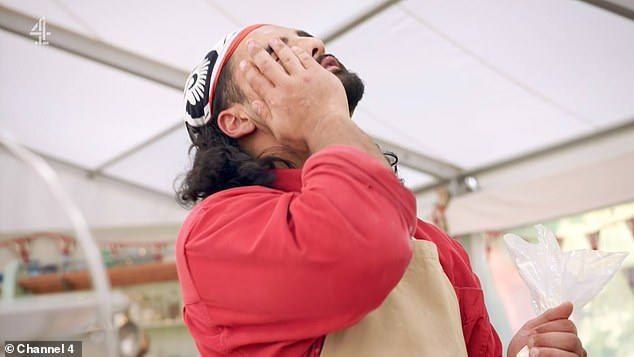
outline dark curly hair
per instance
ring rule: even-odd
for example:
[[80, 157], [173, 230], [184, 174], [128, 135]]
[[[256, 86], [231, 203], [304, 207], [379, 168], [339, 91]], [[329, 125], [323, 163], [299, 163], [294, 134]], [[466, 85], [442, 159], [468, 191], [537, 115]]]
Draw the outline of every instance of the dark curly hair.
[[231, 60], [225, 64], [220, 72], [212, 105], [213, 111], [209, 123], [201, 127], [193, 127], [186, 123], [193, 144], [189, 148], [190, 156], [194, 153], [192, 167], [184, 176], [177, 191], [177, 200], [183, 207], [191, 207], [208, 196], [225, 189], [242, 186], [253, 185], [271, 186], [275, 178], [272, 170], [276, 161], [281, 161], [290, 167], [290, 163], [275, 157], [254, 158], [242, 150], [237, 140], [226, 135], [218, 126], [217, 119], [220, 112], [228, 108], [230, 104], [245, 102], [244, 94], [233, 80]]

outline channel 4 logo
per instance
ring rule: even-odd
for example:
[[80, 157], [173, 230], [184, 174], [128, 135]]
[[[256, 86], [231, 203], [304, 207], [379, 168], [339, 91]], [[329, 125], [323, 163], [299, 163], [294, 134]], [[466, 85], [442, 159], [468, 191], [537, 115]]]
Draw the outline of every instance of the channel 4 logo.
[[51, 32], [47, 31], [46, 17], [41, 17], [35, 24], [29, 33], [30, 36], [38, 37], [36, 42], [35, 40], [35, 44], [40, 45], [49, 45], [49, 37], [51, 36]]

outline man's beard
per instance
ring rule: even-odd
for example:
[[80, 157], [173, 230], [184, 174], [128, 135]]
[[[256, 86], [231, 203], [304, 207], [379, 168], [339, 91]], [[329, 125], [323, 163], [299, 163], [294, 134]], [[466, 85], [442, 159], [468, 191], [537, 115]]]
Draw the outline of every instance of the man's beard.
[[364, 83], [361, 79], [356, 73], [349, 71], [343, 67], [333, 73], [339, 78], [343, 85], [346, 93], [350, 115], [352, 116], [353, 113], [360, 100], [362, 99], [364, 92]]
[[357, 74], [348, 70], [336, 57], [330, 54], [324, 54], [316, 59], [318, 63], [322, 63], [326, 57], [331, 57], [336, 60], [339, 68], [333, 71], [333, 74], [335, 74], [343, 84], [347, 98], [350, 116], [351, 114], [351, 117], [356, 107], [363, 96], [365, 87], [363, 82]]

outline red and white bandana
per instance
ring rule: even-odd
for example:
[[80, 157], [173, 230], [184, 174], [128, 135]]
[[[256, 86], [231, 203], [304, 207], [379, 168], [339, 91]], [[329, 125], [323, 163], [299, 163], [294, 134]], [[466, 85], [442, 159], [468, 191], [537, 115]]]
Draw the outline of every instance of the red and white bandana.
[[215, 91], [218, 78], [222, 68], [240, 42], [252, 31], [265, 24], [254, 24], [235, 31], [227, 35], [224, 39], [217, 43], [205, 57], [201, 63], [193, 69], [188, 78], [184, 90], [185, 112], [185, 122], [193, 127], [200, 127], [206, 125], [211, 120], [213, 98]]

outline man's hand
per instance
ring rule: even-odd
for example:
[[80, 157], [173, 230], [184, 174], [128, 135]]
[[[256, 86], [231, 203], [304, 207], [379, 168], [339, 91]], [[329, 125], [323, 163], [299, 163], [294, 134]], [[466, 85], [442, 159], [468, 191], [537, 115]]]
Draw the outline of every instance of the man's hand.
[[297, 47], [291, 48], [277, 38], [273, 38], [269, 43], [277, 58], [279, 63], [258, 44], [253, 40], [249, 40], [246, 44], [253, 63], [244, 60], [239, 64], [248, 83], [263, 100], [250, 103], [263, 122], [272, 132], [278, 141], [296, 150], [311, 149], [311, 139], [319, 137], [321, 131], [332, 124], [336, 125], [343, 121], [350, 121], [346, 96], [342, 83], [336, 76], [325, 69], [303, 50]]
[[571, 303], [567, 302], [554, 308], [550, 309], [533, 319], [525, 323], [510, 341], [507, 352], [508, 357], [515, 357], [520, 350], [526, 345], [529, 347], [531, 357], [573, 357], [577, 356], [586, 357], [587, 355], [577, 335], [577, 331], [573, 322], [567, 318], [572, 314], [573, 307]]
[[279, 63], [257, 43], [251, 39], [246, 43], [252, 62], [244, 60], [240, 62], [240, 68], [244, 74], [248, 84], [261, 99], [252, 101], [251, 105], [259, 117], [258, 121], [272, 132], [278, 142], [296, 152], [305, 152], [308, 156], [327, 146], [334, 145], [346, 145], [353, 146], [374, 156], [386, 167], [390, 167], [387, 161], [371, 138], [366, 134], [351, 120], [345, 91], [342, 83], [335, 75], [325, 69], [303, 49], [295, 47], [290, 48], [280, 40], [275, 38], [268, 42], [278, 59]]

